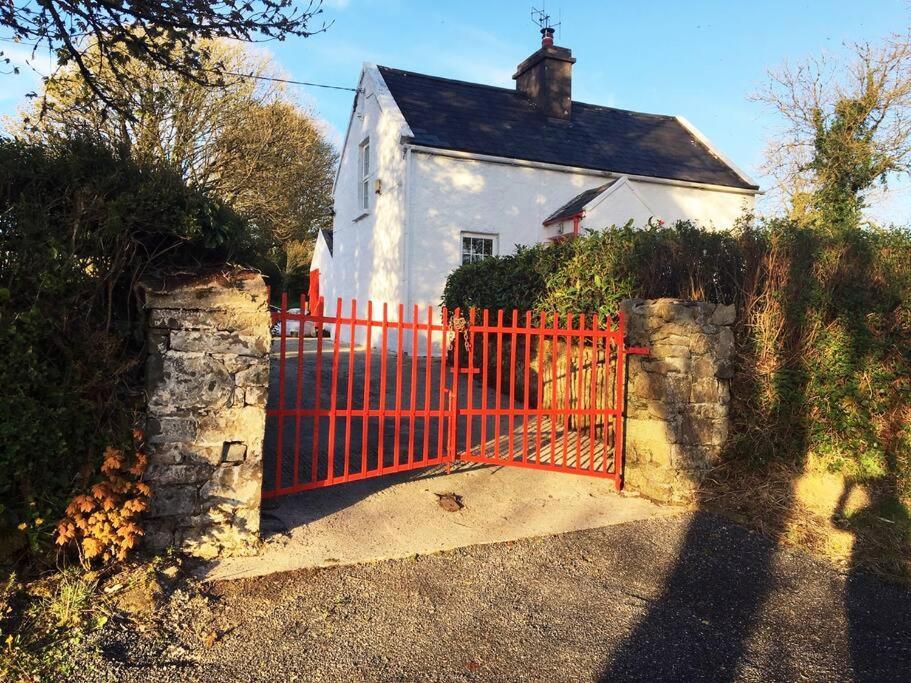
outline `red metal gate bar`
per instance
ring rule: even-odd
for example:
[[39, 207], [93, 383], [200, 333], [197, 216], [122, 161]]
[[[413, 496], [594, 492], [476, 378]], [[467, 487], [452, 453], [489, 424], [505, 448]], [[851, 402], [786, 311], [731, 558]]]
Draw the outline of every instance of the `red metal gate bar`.
[[[530, 401], [530, 379], [531, 337], [530, 334], [524, 339], [524, 358], [523, 381], [523, 399], [527, 405]], [[528, 460], [529, 425], [529, 421], [527, 417], [523, 417], [523, 435], [522, 454], [521, 461], [526, 464]], [[531, 330], [531, 320], [532, 314], [528, 310], [525, 317], [525, 325], [527, 329]]]
[[[417, 382], [417, 370], [418, 362], [417, 358], [418, 344], [417, 340], [418, 336], [416, 332], [411, 332], [412, 344], [412, 351], [410, 361], [411, 372], [410, 383], [409, 410], [414, 411], [416, 402]], [[415, 416], [414, 418], [413, 411], [410, 417], [408, 444], [407, 463], [410, 468], [413, 463], [414, 445]], [[412, 316], [416, 324], [419, 316], [418, 305], [414, 305]], [[369, 350], [369, 343], [367, 346]]]
[[[593, 337], [591, 366], [589, 386], [590, 396], [590, 401], [589, 405], [596, 406], [597, 394], [598, 370], [599, 366], [598, 361], [602, 339], [597, 337]], [[596, 470], [594, 446], [595, 440], [595, 420], [593, 416], [589, 421], [589, 441], [588, 445], [589, 453], [589, 467], [590, 473], [594, 474]], [[594, 332], [600, 328], [598, 314], [596, 313], [593, 319], [592, 330]], [[608, 425], [604, 424], [601, 429], [606, 429]]]
[[[281, 303], [282, 316], [280, 326], [280, 359], [281, 367], [279, 382], [279, 405], [282, 409], [285, 404], [285, 370], [286, 366], [285, 359], [286, 355], [287, 323], [286, 310], [287, 312], [287, 292], [282, 292]], [[284, 413], [278, 413], [278, 420], [277, 444], [276, 457], [276, 468], [275, 472], [276, 482], [276, 488], [281, 488], [281, 458], [283, 454]]]
[[[297, 365], [297, 371], [295, 393], [295, 404], [298, 409], [302, 407], [303, 361], [303, 345], [301, 342], [301, 330], [298, 334]], [[293, 474], [292, 481], [295, 486], [299, 484], [299, 475], [301, 444], [301, 416], [295, 416], [295, 438], [294, 455]], [[305, 310], [306, 301], [302, 292], [299, 301], [299, 306], [301, 311]]]
[[[482, 338], [482, 374], [481, 387], [482, 409], [486, 413], [488, 405], [488, 389], [489, 355], [488, 351], [489, 333], [487, 330], [481, 332]], [[482, 457], [486, 456], [487, 446], [487, 419], [482, 417], [481, 424], [481, 433], [480, 454]], [[483, 328], [489, 327], [489, 309], [483, 309], [482, 316], [482, 324]]]
[[[322, 352], [323, 348], [323, 325], [321, 321], [314, 324], [316, 337], [315, 386], [315, 405], [318, 411], [321, 405]], [[310, 483], [315, 483], [318, 479], [318, 463], [320, 428], [319, 416], [314, 415], [313, 424], [313, 444]], [[324, 299], [320, 297], [317, 305], [316, 313], [321, 319], [324, 309]], [[279, 372], [284, 372], [282, 367]]]
[[[362, 442], [361, 465], [361, 472], [366, 472], [368, 467], [368, 445], [370, 401], [371, 366], [372, 354], [366, 352], [365, 357], [364, 394], [363, 403], [364, 413], [362, 421]], [[372, 327], [373, 301], [368, 299], [367, 306], [366, 341], [365, 345], [367, 349], [371, 349], [372, 337]]]
[[496, 459], [500, 460], [500, 439], [499, 437], [501, 424], [500, 421], [500, 412], [502, 401], [502, 350], [503, 320], [504, 312], [501, 308], [497, 313], [496, 338], [496, 373], [495, 377], [496, 387], [496, 397], [495, 402], [496, 416], [494, 430], [496, 437], [494, 444], [494, 451]]
[[513, 308], [511, 321], [512, 333], [510, 344], [510, 357], [509, 368], [510, 372], [509, 385], [509, 396], [510, 412], [508, 422], [508, 444], [509, 458], [510, 462], [515, 460], [514, 442], [515, 416], [515, 375], [517, 334], [516, 329], [518, 326], [518, 311]]
[[[584, 384], [584, 347], [583, 338], [580, 338], [577, 348], [578, 352], [577, 365], [577, 383], [576, 392], [577, 400], [580, 404], [583, 400]], [[576, 430], [575, 456], [575, 466], [578, 470], [582, 467], [581, 458], [581, 436], [582, 432], [580, 420]], [[586, 316], [582, 314], [579, 321], [579, 329], [585, 331]]]
[[[328, 460], [327, 479], [330, 483], [335, 480], [334, 471], [335, 441], [338, 386], [338, 375], [340, 340], [340, 334], [342, 322], [342, 300], [339, 296], [336, 307], [336, 318], [333, 339], [333, 354], [332, 363], [330, 411], [328, 431]], [[284, 365], [281, 370], [284, 371]]]
[[[564, 382], [564, 403], [568, 411], [571, 405], [571, 381], [572, 371], [571, 367], [572, 349], [572, 337], [568, 334], [564, 336], [566, 347], [564, 366], [565, 381]], [[567, 412], [563, 417], [562, 460], [562, 467], [566, 467], [568, 445], [569, 421], [570, 414]], [[570, 312], [567, 316], [566, 328], [568, 332], [572, 330], [573, 315]]]
[[[474, 333], [473, 326], [476, 322], [475, 317], [475, 307], [469, 309], [468, 329], [464, 333], [464, 347], [467, 352], [467, 359], [468, 367], [462, 370], [467, 376], [466, 380], [467, 390], [467, 402], [469, 412], [473, 409], [474, 366], [473, 339]], [[472, 424], [473, 420], [469, 417], [466, 421], [465, 438], [465, 453], [472, 453]], [[454, 353], [460, 353], [461, 349], [457, 347]], [[462, 340], [456, 340], [457, 345]]]

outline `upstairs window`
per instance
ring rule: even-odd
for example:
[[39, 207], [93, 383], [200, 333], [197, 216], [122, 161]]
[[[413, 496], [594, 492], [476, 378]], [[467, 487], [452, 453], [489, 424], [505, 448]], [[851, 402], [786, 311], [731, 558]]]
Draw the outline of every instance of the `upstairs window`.
[[371, 169], [370, 150], [370, 141], [368, 136], [360, 145], [359, 150], [358, 196], [359, 208], [365, 211], [369, 211], [369, 182]]
[[477, 262], [496, 255], [497, 249], [497, 235], [478, 233], [468, 233], [462, 232], [462, 265]]

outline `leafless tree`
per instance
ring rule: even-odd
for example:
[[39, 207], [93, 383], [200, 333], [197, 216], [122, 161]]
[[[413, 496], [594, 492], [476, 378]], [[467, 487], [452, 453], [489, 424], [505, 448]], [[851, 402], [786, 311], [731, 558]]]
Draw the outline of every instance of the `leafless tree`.
[[849, 57], [846, 64], [826, 55], [807, 59], [797, 64], [787, 64], [769, 74], [769, 84], [753, 98], [766, 104], [779, 114], [782, 124], [777, 134], [768, 144], [765, 169], [776, 181], [775, 191], [784, 207], [795, 218], [813, 211], [814, 199], [823, 189], [837, 186], [857, 197], [860, 206], [877, 183], [884, 183], [891, 177], [908, 173], [911, 168], [911, 32], [892, 35], [880, 44], [860, 43], [848, 45]]

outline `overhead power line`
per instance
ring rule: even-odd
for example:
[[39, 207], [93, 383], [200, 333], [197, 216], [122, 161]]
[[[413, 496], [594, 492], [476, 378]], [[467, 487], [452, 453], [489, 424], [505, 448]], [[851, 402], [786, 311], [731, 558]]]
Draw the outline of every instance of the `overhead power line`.
[[237, 77], [296, 85], [354, 92], [358, 92], [357, 88], [342, 86], [324, 84], [272, 77], [253, 74], [246, 74], [228, 71], [212, 70], [215, 72]]

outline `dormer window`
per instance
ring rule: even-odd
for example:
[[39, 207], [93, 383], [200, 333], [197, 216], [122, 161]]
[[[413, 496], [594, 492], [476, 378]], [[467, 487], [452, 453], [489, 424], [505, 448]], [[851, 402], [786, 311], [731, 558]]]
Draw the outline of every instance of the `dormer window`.
[[359, 147], [359, 157], [358, 170], [359, 168], [358, 197], [359, 207], [365, 212], [369, 210], [369, 199], [370, 195], [369, 190], [370, 174], [371, 170], [370, 149], [370, 142], [369, 137], [363, 140]]

